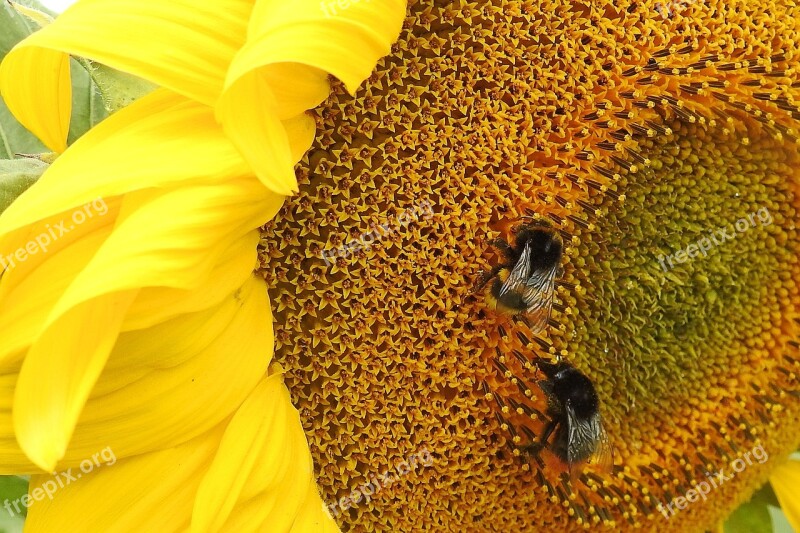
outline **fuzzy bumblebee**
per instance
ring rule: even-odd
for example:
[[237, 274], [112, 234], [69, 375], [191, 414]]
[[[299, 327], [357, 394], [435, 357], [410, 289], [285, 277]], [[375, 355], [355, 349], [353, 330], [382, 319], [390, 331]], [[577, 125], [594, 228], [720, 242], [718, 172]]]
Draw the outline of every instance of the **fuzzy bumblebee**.
[[563, 243], [561, 237], [557, 231], [545, 225], [528, 224], [519, 227], [513, 246], [503, 239], [494, 240], [494, 244], [505, 256], [506, 262], [495, 266], [488, 274], [484, 274], [478, 286], [478, 290], [483, 290], [488, 305], [492, 310], [514, 315], [525, 314], [531, 330], [535, 333], [544, 330], [548, 323], [553, 303], [556, 279], [562, 274], [561, 261], [563, 254]]

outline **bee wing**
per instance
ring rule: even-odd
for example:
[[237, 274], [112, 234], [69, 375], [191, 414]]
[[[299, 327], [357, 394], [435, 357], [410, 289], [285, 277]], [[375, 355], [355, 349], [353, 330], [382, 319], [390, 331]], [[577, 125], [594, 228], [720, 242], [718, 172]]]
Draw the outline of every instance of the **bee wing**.
[[557, 265], [548, 270], [533, 271], [525, 283], [524, 297], [525, 301], [528, 305], [526, 312], [532, 317], [532, 329], [539, 332], [545, 328], [549, 319], [553, 303], [555, 288], [555, 280], [560, 267]]
[[578, 417], [568, 401], [566, 407], [568, 430], [567, 455], [569, 464], [572, 464], [587, 460], [594, 454], [597, 448], [599, 435], [602, 430], [598, 414], [585, 421]]
[[530, 257], [532, 252], [530, 242], [527, 242], [521, 255], [508, 277], [501, 287], [499, 294], [500, 297], [511, 291], [524, 286], [528, 280], [530, 275], [531, 265]]
[[601, 420], [600, 414], [596, 413], [588, 420], [580, 420], [575, 414], [568, 402], [567, 406], [568, 428], [568, 443], [567, 448], [569, 464], [574, 464], [587, 459], [590, 463], [599, 465], [603, 471], [610, 472], [613, 465], [613, 447], [610, 442]]
[[614, 455], [614, 449], [608, 438], [608, 436], [598, 414], [597, 416], [599, 425], [599, 437], [597, 447], [591, 459], [591, 463], [599, 465], [602, 471], [609, 473], [612, 471]]

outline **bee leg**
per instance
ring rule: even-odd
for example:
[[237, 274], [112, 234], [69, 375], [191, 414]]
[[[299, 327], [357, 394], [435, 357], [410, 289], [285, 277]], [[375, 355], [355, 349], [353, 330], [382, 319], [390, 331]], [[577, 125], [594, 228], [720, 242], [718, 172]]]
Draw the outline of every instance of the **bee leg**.
[[557, 419], [551, 419], [545, 427], [544, 431], [538, 443], [541, 448], [545, 447], [552, 433], [558, 428], [559, 422]]
[[544, 463], [541, 457], [541, 453], [543, 446], [537, 441], [523, 447], [522, 450], [526, 456], [534, 460], [538, 464], [540, 468], [544, 468]]
[[497, 273], [506, 265], [497, 265], [487, 272], [485, 271], [480, 271], [478, 281], [472, 291], [472, 294], [474, 294], [481, 291], [487, 283], [497, 275]]
[[524, 450], [530, 455], [538, 459], [539, 455], [543, 449], [547, 446], [549, 438], [559, 425], [559, 421], [553, 418], [549, 420], [542, 434], [537, 441], [525, 446]]
[[515, 263], [518, 258], [517, 254], [512, 246], [505, 240], [501, 238], [497, 238], [490, 242], [494, 247], [498, 249], [510, 262]]

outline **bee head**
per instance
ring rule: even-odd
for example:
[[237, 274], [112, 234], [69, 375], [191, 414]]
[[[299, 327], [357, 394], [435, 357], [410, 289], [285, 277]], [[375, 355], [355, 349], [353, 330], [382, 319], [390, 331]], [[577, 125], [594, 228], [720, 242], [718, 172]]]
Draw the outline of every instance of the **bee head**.
[[589, 378], [578, 370], [567, 363], [550, 364], [546, 363], [539, 363], [540, 368], [552, 383], [552, 393], [560, 404], [564, 406], [568, 403], [578, 417], [588, 419], [598, 413], [599, 401], [594, 386]]
[[560, 237], [557, 231], [547, 227], [522, 226], [517, 234], [516, 239], [516, 245], [518, 249], [523, 250], [527, 244], [533, 252], [531, 255], [532, 266], [533, 270], [537, 270], [541, 269], [548, 270], [560, 262], [563, 250], [563, 245]]

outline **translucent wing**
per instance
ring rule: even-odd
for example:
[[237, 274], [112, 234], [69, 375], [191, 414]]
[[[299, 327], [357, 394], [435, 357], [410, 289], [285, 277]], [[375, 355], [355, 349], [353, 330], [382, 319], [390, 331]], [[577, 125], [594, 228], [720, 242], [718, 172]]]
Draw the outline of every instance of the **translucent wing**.
[[582, 419], [577, 417], [569, 402], [567, 402], [566, 409], [568, 421], [568, 433], [567, 452], [568, 462], [572, 464], [587, 460], [593, 455], [597, 448], [599, 435], [602, 428], [598, 413], [588, 419]]
[[591, 459], [591, 463], [599, 465], [604, 472], [611, 473], [613, 465], [614, 453], [614, 449], [608, 438], [607, 434], [601, 422], [599, 439], [597, 448]]
[[532, 251], [530, 242], [527, 242], [519, 259], [501, 288], [498, 297], [501, 297], [513, 290], [524, 287], [530, 276], [531, 272], [531, 261], [530, 259]]
[[519, 292], [526, 307], [525, 312], [529, 317], [528, 324], [534, 332], [542, 331], [548, 323], [552, 307], [555, 289], [555, 280], [559, 271], [560, 267], [557, 263], [550, 268], [535, 270], [531, 268], [533, 250], [531, 241], [528, 241], [514, 267], [500, 289], [498, 299], [512, 292]]
[[568, 402], [567, 406], [568, 428], [568, 437], [567, 454], [570, 465], [587, 460], [594, 464], [599, 464], [604, 471], [610, 471], [613, 464], [613, 450], [601, 420], [600, 414], [596, 413], [587, 420], [578, 418]]
[[552, 307], [555, 289], [555, 281], [560, 266], [557, 264], [547, 270], [538, 270], [531, 272], [525, 284], [524, 299], [528, 307], [526, 312], [531, 318], [531, 326], [534, 331], [540, 331], [545, 328], [549, 320]]

